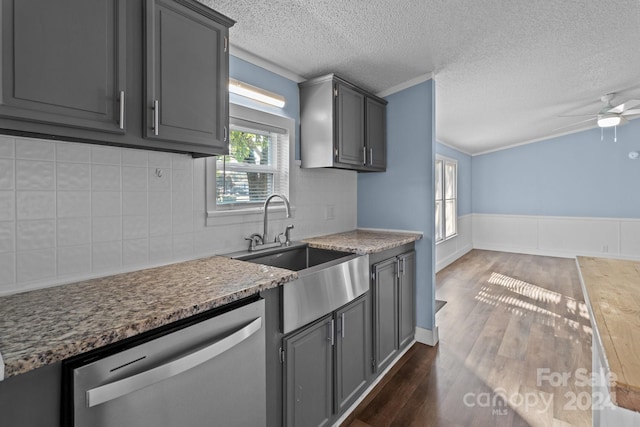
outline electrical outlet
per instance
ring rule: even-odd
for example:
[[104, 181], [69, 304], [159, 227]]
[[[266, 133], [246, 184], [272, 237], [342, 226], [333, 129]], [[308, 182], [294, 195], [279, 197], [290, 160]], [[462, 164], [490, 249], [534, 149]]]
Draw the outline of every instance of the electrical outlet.
[[608, 253], [608, 245], [602, 245], [602, 252], [604, 253]]
[[325, 220], [333, 220], [335, 219], [334, 206], [335, 205], [326, 205], [325, 208]]

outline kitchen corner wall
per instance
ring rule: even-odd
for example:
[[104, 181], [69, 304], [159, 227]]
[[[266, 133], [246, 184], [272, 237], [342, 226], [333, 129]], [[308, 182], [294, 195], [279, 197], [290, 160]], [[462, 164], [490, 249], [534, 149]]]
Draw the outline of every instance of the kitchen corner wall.
[[[261, 215], [210, 218], [206, 226], [205, 159], [193, 159], [187, 155], [27, 138], [0, 136], [0, 295], [40, 288], [243, 249], [246, 243], [243, 238], [254, 232], [262, 232]], [[293, 218], [285, 220], [282, 215], [271, 215], [271, 230], [284, 230], [285, 224], [294, 223], [293, 239], [356, 229], [357, 174], [351, 171], [320, 169], [309, 170], [291, 165]], [[297, 84], [246, 62], [232, 58], [230, 73], [234, 77], [286, 96], [288, 105], [280, 111], [243, 101], [247, 105], [299, 121]], [[333, 206], [334, 219], [326, 220], [324, 214], [327, 205]]]
[[433, 79], [387, 96], [387, 169], [385, 173], [362, 173], [358, 175], [358, 227], [364, 227], [417, 231], [423, 233], [423, 238], [416, 242], [417, 267], [416, 286], [416, 322], [418, 327], [431, 332], [433, 345], [438, 340], [435, 326], [435, 284], [434, 261], [434, 195], [435, 115], [435, 85]]

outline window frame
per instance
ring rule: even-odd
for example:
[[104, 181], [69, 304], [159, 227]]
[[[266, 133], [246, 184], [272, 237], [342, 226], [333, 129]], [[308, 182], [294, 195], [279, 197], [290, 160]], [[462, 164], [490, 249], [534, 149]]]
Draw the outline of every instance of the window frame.
[[[229, 118], [237, 119], [239, 122], [261, 124], [265, 127], [285, 130], [288, 135], [289, 166], [288, 199], [294, 211], [294, 180], [291, 175], [295, 162], [295, 121], [291, 118], [280, 116], [264, 111], [230, 103], [229, 108]], [[216, 202], [216, 156], [205, 158], [205, 181], [207, 225], [215, 225], [208, 220], [218, 217], [230, 217], [225, 223], [242, 222], [253, 219], [246, 216], [253, 215], [257, 221], [263, 215], [262, 203], [250, 204], [239, 204], [223, 206], [218, 206]], [[284, 204], [275, 198], [269, 208], [269, 212], [284, 212]], [[234, 222], [233, 217], [239, 218]]]
[[[458, 234], [458, 162], [456, 159], [437, 154], [434, 164], [434, 215], [438, 200], [441, 201], [441, 214], [442, 222], [441, 226], [442, 238], [436, 241], [437, 231], [439, 230], [434, 230], [434, 240], [436, 245], [449, 240], [457, 236]], [[453, 197], [447, 198], [445, 193], [446, 183], [446, 163], [453, 164], [455, 168], [453, 188]], [[446, 232], [448, 222], [446, 216], [446, 201], [453, 201], [455, 206], [453, 219], [454, 233], [448, 236], [447, 237]], [[435, 187], [437, 182], [436, 171], [436, 165], [438, 161], [442, 161], [441, 176], [440, 178], [442, 199], [437, 199], [437, 192]], [[437, 216], [437, 215], [434, 219], [434, 227]]]

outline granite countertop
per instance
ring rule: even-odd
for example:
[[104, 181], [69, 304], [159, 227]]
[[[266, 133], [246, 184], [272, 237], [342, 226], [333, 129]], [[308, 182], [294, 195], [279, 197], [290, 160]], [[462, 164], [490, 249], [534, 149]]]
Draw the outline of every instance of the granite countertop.
[[422, 238], [422, 234], [414, 232], [390, 231], [366, 229], [357, 229], [352, 231], [311, 238], [301, 240], [310, 246], [321, 249], [325, 249], [362, 254], [370, 254], [379, 252], [419, 240]]
[[[236, 260], [225, 257], [215, 256], [200, 259], [7, 296], [0, 298], [0, 380], [98, 348], [283, 284], [297, 278], [297, 272]], [[357, 229], [352, 231], [302, 240], [313, 247], [362, 254], [376, 253], [422, 239], [421, 233]]]
[[601, 347], [606, 360], [606, 366], [615, 378], [610, 387], [612, 402], [619, 406], [640, 413], [640, 262], [623, 260], [586, 257], [578, 257], [577, 261], [582, 279], [583, 290], [592, 315], [592, 324], [594, 331], [594, 344]]
[[11, 377], [141, 333], [280, 285], [297, 278], [297, 272], [215, 256], [179, 263], [8, 296], [0, 297], [0, 379], [2, 379], [2, 357], [4, 360], [4, 377]]

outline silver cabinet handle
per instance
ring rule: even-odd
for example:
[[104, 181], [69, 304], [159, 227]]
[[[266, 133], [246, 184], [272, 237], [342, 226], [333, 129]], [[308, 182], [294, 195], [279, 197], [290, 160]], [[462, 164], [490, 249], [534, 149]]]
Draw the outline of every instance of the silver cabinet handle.
[[363, 147], [363, 159], [364, 157], [363, 164], [366, 165], [367, 163], [367, 154], [366, 147]]
[[124, 130], [125, 107], [125, 91], [120, 91], [120, 97], [119, 104], [120, 108], [119, 123], [119, 127]]
[[341, 337], [344, 338], [345, 336], [345, 313], [342, 313], [341, 316]]
[[258, 317], [226, 337], [212, 344], [164, 364], [138, 374], [91, 389], [86, 392], [86, 401], [87, 407], [93, 407], [125, 395], [174, 376], [186, 371], [214, 358], [229, 349], [239, 344], [261, 329], [262, 325], [262, 317]]
[[226, 126], [224, 128], [224, 135], [223, 142], [227, 142], [228, 134], [228, 130]]
[[370, 148], [369, 151], [369, 164], [373, 164], [373, 148]]
[[329, 335], [327, 339], [330, 341], [331, 346], [335, 345], [334, 344], [334, 321], [332, 318], [329, 324], [328, 323], [329, 329]]
[[155, 136], [158, 136], [159, 132], [159, 102], [158, 100], [154, 100], [153, 111], [154, 109], [154, 121], [153, 125], [154, 133]]

